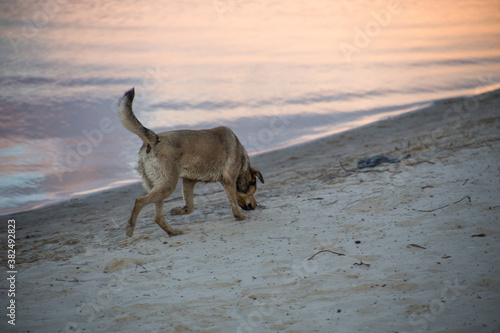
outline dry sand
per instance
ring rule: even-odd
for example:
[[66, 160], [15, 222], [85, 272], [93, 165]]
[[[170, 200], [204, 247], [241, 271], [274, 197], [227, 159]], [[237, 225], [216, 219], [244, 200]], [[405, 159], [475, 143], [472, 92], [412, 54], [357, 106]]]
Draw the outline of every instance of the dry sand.
[[[468, 98], [440, 101], [428, 108], [310, 143], [253, 157], [252, 164], [263, 172], [266, 182], [256, 193], [261, 207], [249, 213], [246, 221], [235, 221], [220, 184], [197, 185], [194, 212], [188, 216], [166, 216], [170, 224], [185, 230], [186, 234], [170, 238], [153, 222], [154, 206], [149, 206], [141, 213], [133, 238], [125, 237], [125, 226], [135, 198], [144, 192], [138, 184], [7, 217], [16, 219], [17, 228], [16, 327], [8, 326], [6, 314], [1, 314], [0, 331], [37, 332], [452, 332], [498, 332], [500, 324], [500, 90]], [[378, 154], [399, 158], [411, 154], [399, 164], [383, 164], [374, 168], [357, 170], [356, 160]], [[7, 314], [6, 273], [2, 272], [2, 307]], [[182, 203], [178, 191], [166, 204], [167, 210]], [[4, 254], [6, 234], [4, 227], [1, 236]]]

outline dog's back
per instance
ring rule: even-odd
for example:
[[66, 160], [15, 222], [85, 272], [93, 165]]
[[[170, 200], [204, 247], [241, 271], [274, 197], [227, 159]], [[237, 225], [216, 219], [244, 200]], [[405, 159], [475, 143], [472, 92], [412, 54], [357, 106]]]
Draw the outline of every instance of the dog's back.
[[[214, 182], [221, 181], [224, 172], [229, 173], [233, 170], [239, 173], [239, 166], [248, 159], [248, 155], [232, 130], [226, 127], [217, 127], [217, 128], [202, 130], [181, 130], [158, 133], [159, 141], [155, 150], [157, 157], [161, 160], [170, 160], [174, 159], [179, 169], [179, 178], [185, 178], [205, 182]], [[146, 154], [141, 154], [141, 158], [146, 156]]]

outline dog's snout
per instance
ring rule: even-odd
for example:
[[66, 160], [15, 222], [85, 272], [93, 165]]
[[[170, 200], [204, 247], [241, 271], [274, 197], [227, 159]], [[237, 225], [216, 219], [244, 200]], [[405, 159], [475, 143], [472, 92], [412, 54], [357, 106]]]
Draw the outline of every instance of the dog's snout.
[[247, 203], [249, 204], [240, 205], [241, 208], [247, 211], [252, 210], [254, 210], [256, 207], [256, 203], [255, 205], [251, 203]]

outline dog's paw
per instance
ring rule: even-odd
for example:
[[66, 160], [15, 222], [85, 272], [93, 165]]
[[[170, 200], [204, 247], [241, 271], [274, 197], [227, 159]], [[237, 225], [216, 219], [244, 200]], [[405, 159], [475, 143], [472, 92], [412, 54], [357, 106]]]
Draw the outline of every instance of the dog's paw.
[[233, 216], [237, 219], [235, 220], [242, 221], [246, 219], [245, 215], [241, 214]]
[[126, 234], [128, 237], [132, 237], [133, 236], [134, 228], [130, 226], [127, 226], [126, 229]]
[[171, 210], [171, 215], [186, 215], [190, 213], [188, 210], [189, 209], [185, 206], [183, 207], [176, 207]]
[[181, 230], [179, 229], [175, 229], [173, 228], [169, 231], [168, 232], [169, 236], [174, 236], [183, 234], [185, 233]]

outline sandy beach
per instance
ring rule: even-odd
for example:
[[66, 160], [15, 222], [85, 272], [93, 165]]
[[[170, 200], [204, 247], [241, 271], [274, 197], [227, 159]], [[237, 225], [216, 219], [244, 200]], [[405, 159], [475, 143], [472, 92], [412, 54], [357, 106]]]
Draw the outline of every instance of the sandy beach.
[[[16, 227], [15, 297], [8, 297], [7, 271], [2, 271], [1, 299], [3, 311], [0, 332], [426, 332], [498, 332], [500, 326], [500, 90], [476, 96], [439, 101], [427, 108], [312, 142], [252, 157], [252, 165], [261, 171], [265, 179], [255, 195], [260, 206], [243, 221], [235, 221], [221, 184], [196, 185], [195, 211], [189, 216], [167, 216], [167, 222], [186, 233], [171, 238], [153, 222], [154, 206], [149, 206], [140, 214], [133, 238], [125, 236], [125, 225], [136, 197], [145, 192], [139, 183], [40, 209], [2, 217], [2, 251], [7, 254], [7, 220], [14, 219]], [[401, 163], [385, 163], [372, 168], [357, 169], [357, 160], [382, 154], [401, 159]], [[15, 326], [8, 324], [7, 307], [10, 299], [15, 299]], [[167, 211], [183, 202], [178, 190], [166, 203]]]

